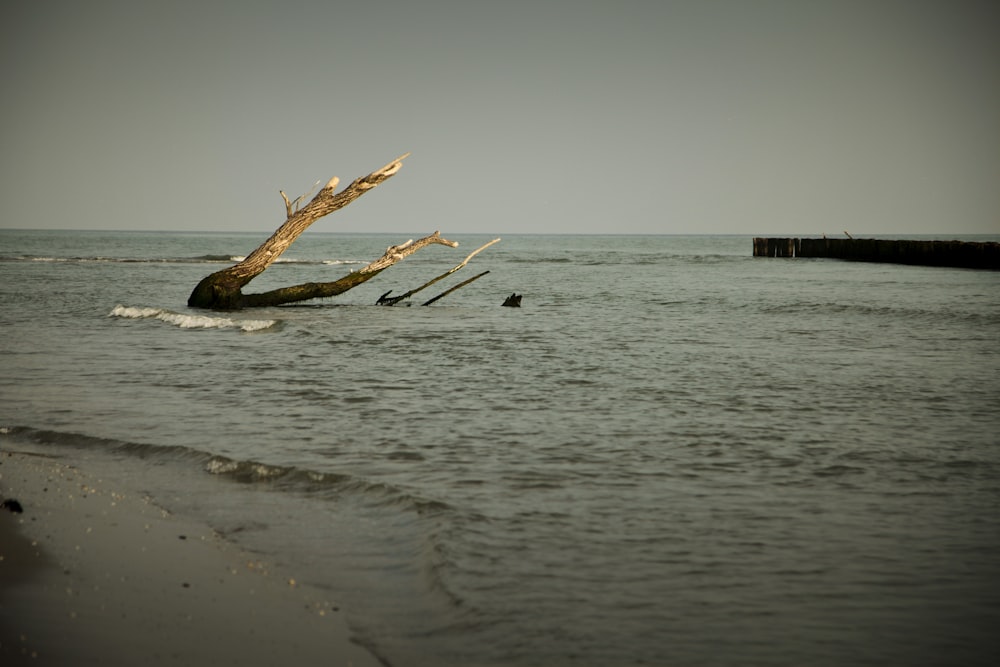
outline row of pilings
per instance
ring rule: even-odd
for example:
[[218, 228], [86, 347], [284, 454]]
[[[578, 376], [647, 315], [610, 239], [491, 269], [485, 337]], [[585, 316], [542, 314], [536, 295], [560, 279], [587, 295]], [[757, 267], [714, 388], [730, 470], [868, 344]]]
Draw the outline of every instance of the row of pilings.
[[845, 260], [979, 269], [1000, 270], [1000, 243], [989, 242], [860, 239], [848, 238], [784, 238], [762, 237], [753, 239], [753, 257], [788, 257], [831, 258]]

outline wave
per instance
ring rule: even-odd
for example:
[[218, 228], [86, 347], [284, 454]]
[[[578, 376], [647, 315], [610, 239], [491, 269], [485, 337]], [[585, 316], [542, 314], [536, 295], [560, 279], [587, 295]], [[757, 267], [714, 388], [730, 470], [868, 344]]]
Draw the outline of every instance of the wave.
[[[190, 257], [165, 257], [161, 258], [82, 256], [57, 256], [27, 255], [0, 257], [0, 261], [21, 262], [57, 263], [108, 263], [112, 264], [125, 263], [172, 264], [223, 264], [238, 263], [247, 258], [241, 255], [219, 254], [207, 254]], [[354, 259], [317, 259], [279, 258], [273, 263], [292, 265], [367, 265], [370, 260]]]
[[16, 256], [0, 257], [0, 261], [19, 262], [60, 263], [96, 263], [119, 264], [141, 263], [158, 264], [216, 263], [227, 263], [240, 261], [233, 256], [229, 255], [205, 255], [187, 258], [151, 257], [153, 258], [130, 257], [77, 256], [20, 255]]
[[215, 454], [203, 463], [204, 472], [243, 484], [266, 484], [270, 490], [306, 493], [314, 497], [335, 497], [345, 493], [356, 493], [364, 497], [373, 506], [411, 509], [421, 514], [446, 510], [450, 507], [444, 502], [416, 497], [388, 484], [374, 482], [347, 474], [315, 471], [310, 469], [261, 463], [257, 461], [233, 459]]
[[278, 324], [280, 320], [267, 319], [247, 320], [242, 320], [225, 317], [219, 317], [178, 313], [159, 308], [143, 307], [130, 307], [118, 304], [111, 311], [108, 316], [129, 319], [154, 319], [186, 329], [239, 329], [245, 332], [255, 332], [270, 328]]
[[[360, 264], [365, 265], [369, 263], [369, 260], [346, 259], [310, 259], [288, 258], [279, 258], [273, 262], [276, 264], [306, 265], [353, 265]], [[234, 262], [241, 262], [247, 258], [244, 256], [233, 256], [228, 259]]]
[[[275, 465], [253, 460], [239, 460], [180, 445], [158, 445], [91, 436], [72, 432], [39, 429], [23, 426], [0, 426], [0, 442], [7, 451], [16, 450], [18, 442], [44, 448], [80, 449], [150, 461], [156, 464], [177, 463], [200, 470], [212, 476], [240, 484], [259, 485], [273, 491], [305, 494], [318, 499], [338, 497], [345, 494], [357, 495], [365, 499], [370, 506], [411, 510], [422, 515], [446, 511], [452, 508], [444, 502], [419, 497], [394, 486], [343, 473], [325, 472], [294, 466]], [[13, 447], [3, 441], [12, 440]]]
[[889, 320], [938, 322], [944, 319], [951, 321], [967, 321], [973, 324], [983, 326], [994, 326], [1000, 322], [1000, 315], [992, 312], [963, 311], [958, 308], [922, 308], [910, 306], [872, 305], [861, 303], [791, 301], [779, 303], [750, 306], [768, 315], [819, 315], [872, 317]]
[[338, 259], [334, 260], [322, 260], [321, 263], [325, 265], [366, 265], [371, 262], [368, 260], [342, 259]]
[[572, 258], [568, 257], [516, 257], [506, 260], [513, 264], [567, 264], [576, 261]]

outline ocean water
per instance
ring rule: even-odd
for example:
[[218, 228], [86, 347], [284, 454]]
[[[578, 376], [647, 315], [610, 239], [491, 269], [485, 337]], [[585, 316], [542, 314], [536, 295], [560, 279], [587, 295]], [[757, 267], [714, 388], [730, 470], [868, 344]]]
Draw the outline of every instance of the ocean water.
[[[372, 305], [382, 292], [402, 293], [451, 267], [491, 237], [457, 235], [461, 248], [429, 247], [341, 297], [294, 306], [227, 313], [193, 311], [184, 304], [197, 280], [255, 248], [266, 235], [1, 231], [0, 238], [0, 448], [49, 453], [128, 476], [172, 512], [200, 517], [233, 541], [337, 600], [359, 640], [392, 667], [582, 665], [987, 665], [1000, 653], [1000, 272], [753, 257], [751, 239], [743, 236], [512, 236], [483, 252], [460, 272], [411, 299], [414, 307]], [[402, 235], [307, 234], [245, 291], [338, 277], [377, 257]], [[490, 274], [428, 307], [419, 303], [486, 269]], [[499, 307], [511, 291], [524, 295], [521, 309]]]

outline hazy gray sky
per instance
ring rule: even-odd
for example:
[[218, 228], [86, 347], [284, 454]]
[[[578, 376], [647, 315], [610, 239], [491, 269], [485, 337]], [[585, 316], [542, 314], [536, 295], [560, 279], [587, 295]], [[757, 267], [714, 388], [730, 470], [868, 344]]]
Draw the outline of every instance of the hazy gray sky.
[[0, 23], [0, 81], [3, 85], [0, 166], [0, 227], [171, 230], [272, 230], [285, 218], [279, 188], [293, 196], [336, 174], [345, 184], [408, 151], [412, 153], [394, 179], [313, 227], [320, 231], [383, 232], [760, 233], [1000, 233], [1000, 4], [995, 0], [882, 0], [502, 1], [138, 0], [6, 2]]

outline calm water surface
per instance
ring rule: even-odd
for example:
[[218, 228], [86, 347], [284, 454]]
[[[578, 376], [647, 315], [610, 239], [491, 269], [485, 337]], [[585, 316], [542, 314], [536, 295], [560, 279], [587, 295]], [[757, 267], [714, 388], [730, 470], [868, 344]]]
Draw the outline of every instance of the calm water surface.
[[[454, 277], [413, 298], [415, 307], [373, 307], [384, 291], [405, 292], [452, 266], [490, 237], [456, 237], [462, 248], [430, 247], [348, 294], [306, 305], [226, 314], [187, 310], [185, 298], [200, 278], [253, 249], [263, 237], [251, 235], [33, 232], [0, 231], [0, 448], [58, 453], [131, 474], [166, 508], [201, 517], [230, 538], [340, 601], [359, 639], [393, 666], [993, 664], [1000, 648], [1000, 354], [1000, 273], [813, 260], [753, 259], [750, 237], [520, 236], [502, 239]], [[377, 257], [401, 236], [308, 234], [246, 291], [338, 277]], [[427, 308], [415, 305], [484, 269], [491, 274]], [[521, 309], [498, 307], [513, 290], [524, 295]]]

